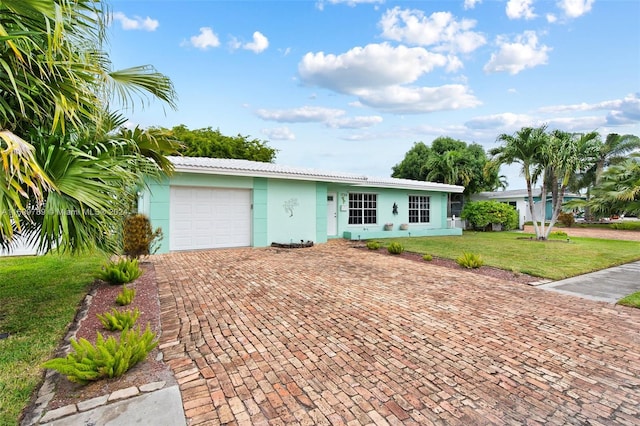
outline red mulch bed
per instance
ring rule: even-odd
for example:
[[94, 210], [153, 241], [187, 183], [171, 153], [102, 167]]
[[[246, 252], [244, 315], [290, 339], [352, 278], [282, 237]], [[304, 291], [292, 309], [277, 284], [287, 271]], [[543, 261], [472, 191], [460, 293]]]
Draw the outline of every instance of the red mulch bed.
[[[430, 261], [425, 261], [421, 254], [406, 251], [398, 255], [393, 255], [389, 253], [385, 247], [375, 251], [382, 255], [395, 256], [399, 256], [406, 259], [423, 263], [433, 265], [469, 272], [480, 275], [525, 284], [529, 284], [541, 281], [542, 278], [520, 273], [514, 273], [514, 272], [488, 266], [484, 266], [474, 269], [470, 269], [464, 268], [457, 264], [455, 260], [435, 257]], [[365, 250], [370, 250], [365, 247], [361, 247]]]
[[[158, 292], [153, 265], [149, 263], [140, 263], [144, 272], [141, 277], [126, 286], [136, 289], [135, 297], [130, 305], [121, 307], [115, 303], [116, 296], [122, 289], [122, 285], [113, 285], [103, 282], [97, 282], [91, 292], [94, 294], [84, 318], [76, 318], [70, 329], [77, 328], [76, 339], [84, 338], [94, 344], [99, 331], [106, 339], [110, 336], [119, 337], [120, 331], [111, 332], [104, 329], [96, 314], [109, 313], [113, 307], [119, 310], [139, 309], [140, 315], [136, 323], [136, 329], [139, 324], [143, 331], [148, 323], [152, 331], [160, 335], [160, 310]], [[55, 395], [48, 405], [49, 410], [90, 399], [95, 397], [109, 394], [115, 391], [133, 386], [140, 386], [151, 382], [162, 381], [173, 383], [174, 379], [170, 368], [160, 360], [156, 360], [159, 352], [156, 347], [148, 356], [146, 360], [136, 365], [122, 376], [118, 378], [100, 380], [84, 385], [73, 383], [60, 374], [54, 374]]]

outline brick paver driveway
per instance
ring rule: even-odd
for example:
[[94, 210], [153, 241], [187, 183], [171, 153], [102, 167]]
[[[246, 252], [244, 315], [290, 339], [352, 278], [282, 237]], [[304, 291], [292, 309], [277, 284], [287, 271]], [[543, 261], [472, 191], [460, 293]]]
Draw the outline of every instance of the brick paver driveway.
[[333, 242], [307, 249], [243, 249], [194, 252], [156, 256], [154, 260], [160, 292], [163, 329], [161, 347], [180, 384], [184, 407], [190, 424], [467, 424], [638, 424], [640, 420], [640, 311], [548, 292], [524, 285], [501, 281], [350, 247], [347, 242]]

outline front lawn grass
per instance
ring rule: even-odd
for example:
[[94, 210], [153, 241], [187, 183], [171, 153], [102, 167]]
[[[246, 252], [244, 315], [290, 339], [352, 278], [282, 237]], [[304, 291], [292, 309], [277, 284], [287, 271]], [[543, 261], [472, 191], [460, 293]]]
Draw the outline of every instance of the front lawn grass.
[[622, 305], [636, 308], [640, 308], [640, 292], [636, 292], [629, 295], [618, 301], [618, 304]]
[[103, 255], [92, 254], [76, 256], [49, 255], [36, 257], [12, 257], [0, 258], [0, 333], [9, 333], [9, 337], [0, 340], [0, 425], [17, 425], [21, 410], [28, 404], [30, 396], [39, 382], [42, 370], [39, 365], [51, 357], [65, 334], [67, 327], [74, 317], [80, 303], [94, 281], [97, 272], [106, 259]]
[[640, 243], [632, 241], [611, 240], [571, 237], [567, 242], [567, 238], [553, 238], [547, 241], [536, 241], [534, 235], [514, 232], [469, 232], [465, 231], [462, 236], [396, 238], [380, 240], [385, 247], [393, 241], [401, 243], [407, 251], [456, 260], [464, 251], [481, 255], [485, 265], [554, 280], [562, 279], [634, 261], [640, 260]]

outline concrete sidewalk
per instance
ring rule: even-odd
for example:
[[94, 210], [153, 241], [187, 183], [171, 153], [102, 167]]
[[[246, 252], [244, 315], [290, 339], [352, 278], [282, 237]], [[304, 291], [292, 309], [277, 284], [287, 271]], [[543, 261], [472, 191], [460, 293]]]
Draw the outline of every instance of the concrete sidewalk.
[[635, 292], [640, 291], [640, 261], [631, 263], [586, 274], [537, 286], [539, 288], [576, 296], [596, 301], [601, 301], [615, 303], [622, 298]]
[[154, 426], [178, 426], [186, 424], [179, 387], [175, 385], [106, 405], [101, 405], [94, 408], [55, 420], [47, 423], [45, 415], [43, 426], [85, 426], [90, 425], [113, 426], [129, 425]]

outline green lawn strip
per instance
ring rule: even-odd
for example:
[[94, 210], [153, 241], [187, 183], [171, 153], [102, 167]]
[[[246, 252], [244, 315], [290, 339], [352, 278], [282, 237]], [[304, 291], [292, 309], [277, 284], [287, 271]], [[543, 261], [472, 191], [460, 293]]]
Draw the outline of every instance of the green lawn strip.
[[566, 278], [634, 261], [640, 260], [640, 243], [633, 241], [610, 240], [572, 237], [567, 243], [567, 238], [555, 238], [548, 241], [536, 241], [533, 235], [514, 232], [464, 232], [463, 236], [398, 238], [378, 240], [385, 246], [394, 241], [400, 242], [407, 251], [456, 260], [464, 251], [481, 255], [484, 265], [554, 280]]
[[629, 295], [618, 301], [618, 304], [622, 305], [636, 308], [640, 308], [640, 292], [636, 292]]
[[67, 256], [50, 255], [37, 257], [16, 257], [0, 258], [0, 333], [10, 333], [10, 337], [0, 341], [0, 425], [17, 425], [20, 413], [29, 401], [30, 396], [40, 379], [42, 370], [39, 365], [51, 357], [64, 335], [67, 327], [74, 317], [80, 303], [95, 279], [95, 275], [106, 258], [102, 255], [93, 255]]

